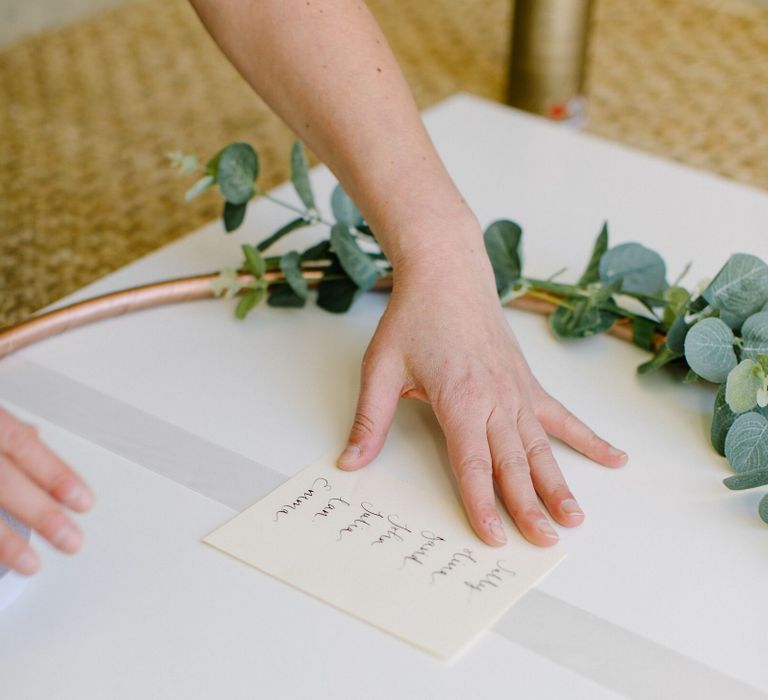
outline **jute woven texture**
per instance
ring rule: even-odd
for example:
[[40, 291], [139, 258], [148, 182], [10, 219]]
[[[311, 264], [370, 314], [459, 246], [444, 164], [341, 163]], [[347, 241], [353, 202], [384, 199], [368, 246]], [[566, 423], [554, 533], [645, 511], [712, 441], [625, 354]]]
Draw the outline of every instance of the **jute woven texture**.
[[[185, 0], [141, 0], [83, 23], [14, 44], [0, 53], [0, 326], [22, 319], [48, 303], [216, 217], [221, 204], [210, 194], [186, 206], [182, 196], [189, 182], [170, 173], [163, 154], [178, 147], [207, 157], [232, 139], [251, 141], [262, 156], [263, 187], [286, 180], [291, 134], [255, 96], [215, 48]], [[761, 187], [768, 187], [768, 11], [739, 0], [597, 0], [590, 60], [590, 131]], [[391, 41], [421, 108], [462, 89], [497, 100], [504, 95], [510, 0], [373, 0], [369, 3]]]

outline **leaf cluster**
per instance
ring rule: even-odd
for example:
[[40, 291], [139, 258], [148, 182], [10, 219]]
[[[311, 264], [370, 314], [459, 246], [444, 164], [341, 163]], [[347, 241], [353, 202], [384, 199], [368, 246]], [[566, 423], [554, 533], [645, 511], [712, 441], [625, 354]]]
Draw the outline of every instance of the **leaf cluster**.
[[[513, 221], [503, 219], [492, 222], [483, 233], [499, 296], [504, 303], [523, 295], [544, 300], [555, 305], [548, 324], [556, 337], [567, 340], [585, 338], [610, 331], [618, 324], [631, 325], [633, 343], [654, 354], [637, 369], [642, 375], [668, 365], [680, 365], [688, 370], [685, 381], [705, 380], [721, 385], [715, 400], [710, 438], [715, 449], [727, 458], [736, 473], [724, 481], [733, 490], [768, 484], [768, 264], [752, 254], [734, 254], [701, 293], [694, 293], [679, 285], [689, 265], [672, 285], [667, 280], [666, 264], [660, 254], [634, 241], [610, 246], [607, 222], [601, 227], [586, 265], [575, 284], [523, 275], [522, 228]], [[263, 196], [299, 215], [254, 245], [242, 244], [243, 258], [238, 270], [226, 268], [213, 283], [215, 294], [230, 298], [240, 296], [234, 314], [242, 320], [263, 300], [275, 307], [304, 307], [310, 295], [308, 275], [317, 281], [316, 303], [333, 314], [347, 312], [357, 298], [392, 271], [362, 213], [340, 185], [335, 186], [328, 203], [334, 220], [326, 221], [317, 207], [304, 146], [297, 141], [291, 150], [291, 181], [300, 205], [282, 201], [258, 189], [259, 156], [249, 144], [240, 142], [227, 145], [202, 168], [194, 156], [176, 152], [168, 156], [183, 174], [202, 170], [202, 175], [186, 194], [188, 200], [216, 186], [224, 200], [222, 218], [227, 234], [243, 225], [250, 200]], [[265, 255], [272, 246], [299, 229], [326, 226], [328, 235], [304, 250], [290, 250], [278, 256]], [[758, 512], [768, 523], [768, 495], [763, 498]]]
[[[225, 202], [222, 215], [225, 231], [231, 234], [243, 224], [249, 202], [256, 197], [263, 196], [296, 212], [299, 216], [291, 220], [255, 245], [242, 245], [244, 257], [239, 270], [253, 275], [253, 280], [242, 285], [234, 284], [231, 271], [225, 271], [216, 282], [216, 288], [231, 295], [243, 293], [235, 311], [237, 318], [245, 318], [265, 297], [269, 305], [277, 307], [303, 307], [311, 294], [304, 274], [310, 270], [321, 275], [317, 288], [317, 304], [325, 310], [337, 313], [346, 312], [360, 295], [373, 287], [380, 276], [390, 271], [373, 235], [358, 208], [340, 185], [335, 186], [330, 199], [330, 208], [334, 218], [333, 223], [323, 220], [317, 207], [309, 176], [308, 160], [302, 144], [296, 141], [291, 152], [291, 181], [302, 207], [297, 207], [274, 198], [258, 189], [259, 160], [256, 151], [247, 143], [233, 143], [224, 148], [207, 163], [203, 175], [187, 193], [187, 200], [217, 186]], [[330, 229], [328, 238], [302, 251], [292, 250], [275, 257], [261, 256], [277, 242], [297, 230], [317, 225], [326, 226]], [[193, 156], [176, 153], [171, 156], [182, 172], [188, 172]], [[370, 251], [360, 244], [368, 240]], [[266, 275], [276, 272], [281, 275]]]

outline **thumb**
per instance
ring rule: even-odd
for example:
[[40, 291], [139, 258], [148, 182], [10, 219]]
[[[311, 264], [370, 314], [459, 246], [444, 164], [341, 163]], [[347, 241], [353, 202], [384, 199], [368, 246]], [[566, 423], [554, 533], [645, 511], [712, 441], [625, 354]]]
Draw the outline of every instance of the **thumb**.
[[403, 382], [402, 373], [393, 366], [388, 367], [383, 364], [364, 360], [361, 387], [356, 411], [347, 446], [340, 456], [337, 463], [338, 467], [344, 470], [354, 470], [369, 464], [380, 452], [393, 419], [402, 390]]

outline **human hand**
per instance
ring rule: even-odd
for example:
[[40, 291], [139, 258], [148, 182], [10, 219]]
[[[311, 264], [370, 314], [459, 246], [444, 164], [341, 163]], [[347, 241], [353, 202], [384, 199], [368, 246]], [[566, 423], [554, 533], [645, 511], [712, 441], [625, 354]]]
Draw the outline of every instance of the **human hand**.
[[473, 276], [459, 270], [449, 286], [426, 275], [406, 272], [396, 278], [393, 295], [363, 359], [361, 391], [349, 442], [338, 463], [341, 469], [353, 470], [367, 465], [380, 452], [400, 397], [415, 398], [430, 403], [446, 437], [448, 454], [470, 522], [481, 539], [491, 545], [502, 545], [507, 541], [496, 506], [494, 479], [505, 506], [524, 536], [537, 545], [552, 545], [559, 539], [539, 505], [537, 493], [556, 522], [568, 528], [580, 524], [585, 517], [568, 487], [552, 453], [547, 434], [557, 437], [603, 466], [616, 467], [625, 463], [628, 455], [604, 441], [544, 390], [531, 372], [500, 307], [490, 275], [481, 265]]
[[[85, 484], [70, 468], [39, 440], [36, 430], [0, 408], [0, 507], [40, 534], [59, 550], [69, 554], [77, 552], [82, 542], [81, 531], [67, 514], [64, 507], [77, 512], [86, 512], [93, 505], [93, 496]], [[40, 563], [39, 555], [8, 525], [0, 519], [0, 564], [24, 575], [31, 575], [39, 569]]]

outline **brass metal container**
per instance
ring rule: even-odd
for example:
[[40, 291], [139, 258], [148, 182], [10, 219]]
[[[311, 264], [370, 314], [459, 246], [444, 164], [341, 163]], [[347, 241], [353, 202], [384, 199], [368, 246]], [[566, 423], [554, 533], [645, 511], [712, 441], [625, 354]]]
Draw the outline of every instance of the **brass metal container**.
[[586, 57], [592, 0], [514, 0], [514, 6], [508, 92], [508, 103], [513, 106], [557, 120], [581, 120], [584, 115], [583, 93]]

